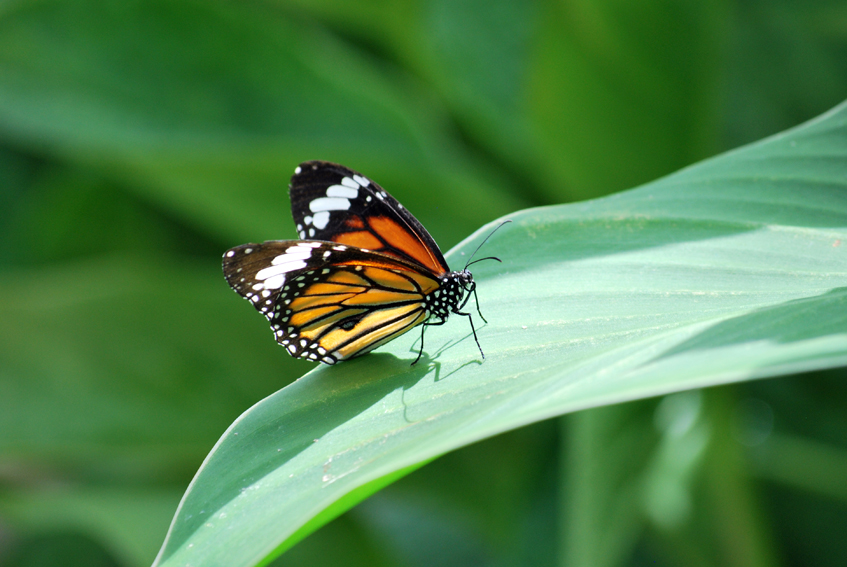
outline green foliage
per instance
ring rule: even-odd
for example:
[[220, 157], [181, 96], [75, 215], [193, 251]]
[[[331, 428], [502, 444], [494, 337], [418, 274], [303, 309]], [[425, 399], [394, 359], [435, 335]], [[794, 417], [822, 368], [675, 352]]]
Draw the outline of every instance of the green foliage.
[[[295, 2], [18, 0], [0, 7], [0, 554], [0, 565], [150, 565], [185, 492], [159, 562], [250, 565], [280, 556], [280, 565], [840, 565], [847, 553], [842, 532], [847, 519], [847, 420], [844, 370], [847, 134], [843, 109], [802, 128], [699, 164], [635, 190], [573, 205], [556, 204], [606, 195], [650, 181], [705, 157], [793, 126], [840, 103], [847, 91], [843, 2], [665, 2], [428, 0], [413, 2], [299, 0]], [[293, 236], [285, 186], [297, 162], [325, 158], [356, 168], [385, 186], [427, 226], [445, 250], [472, 234], [448, 256], [456, 267], [498, 216], [515, 219], [485, 246], [505, 262], [475, 265], [485, 326], [477, 329], [488, 359], [482, 364], [464, 320], [429, 330], [423, 362], [410, 368], [418, 338], [414, 331], [361, 360], [310, 371], [275, 345], [263, 321], [228, 289], [220, 272], [220, 253], [236, 243]]]
[[[847, 105], [825, 118], [798, 130], [706, 162], [635, 190], [584, 203], [533, 209], [514, 214], [514, 223], [489, 239], [489, 250], [505, 259], [505, 265], [479, 266], [480, 294], [491, 322], [479, 331], [488, 356], [482, 364], [473, 341], [452, 329], [429, 334], [429, 354], [414, 368], [407, 365], [415, 350], [399, 339], [370, 357], [316, 370], [248, 410], [226, 431], [186, 493], [159, 564], [253, 565], [318, 512], [352, 490], [408, 467], [509, 429], [580, 409], [733, 381], [845, 365], [847, 359], [847, 261], [840, 244], [847, 239]], [[658, 446], [641, 507], [660, 528], [676, 527], [688, 519], [686, 478], [709, 443], [709, 428], [702, 426], [675, 440], [671, 431], [665, 442], [682, 448]], [[661, 428], [690, 427], [701, 411], [692, 401], [687, 407], [666, 410]], [[452, 252], [451, 259], [471, 253], [491, 227], [486, 226]], [[589, 554], [619, 551], [598, 541]], [[591, 559], [585, 565], [614, 565], [617, 561]], [[587, 537], [602, 530], [602, 524], [591, 525]], [[583, 537], [571, 549], [587, 545]]]

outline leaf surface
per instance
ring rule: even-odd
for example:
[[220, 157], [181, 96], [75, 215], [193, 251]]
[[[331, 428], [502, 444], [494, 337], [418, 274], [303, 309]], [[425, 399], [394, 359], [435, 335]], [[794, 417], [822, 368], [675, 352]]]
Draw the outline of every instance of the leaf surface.
[[[634, 190], [584, 203], [526, 210], [512, 216], [513, 223], [493, 236], [483, 251], [505, 260], [475, 265], [481, 306], [489, 324], [476, 327], [487, 358], [483, 363], [463, 319], [428, 331], [424, 358], [414, 367], [415, 331], [366, 356], [334, 367], [319, 368], [247, 410], [223, 435], [192, 482], [180, 506], [157, 564], [253, 565], [270, 559], [302, 535], [301, 526], [356, 489], [364, 498], [391, 475], [462, 446], [525, 424], [581, 409], [713, 385], [847, 364], [847, 115], [843, 106], [797, 129], [707, 161]], [[447, 256], [455, 269], [491, 229], [491, 224], [478, 231]], [[346, 497], [344, 509], [358, 500]]]

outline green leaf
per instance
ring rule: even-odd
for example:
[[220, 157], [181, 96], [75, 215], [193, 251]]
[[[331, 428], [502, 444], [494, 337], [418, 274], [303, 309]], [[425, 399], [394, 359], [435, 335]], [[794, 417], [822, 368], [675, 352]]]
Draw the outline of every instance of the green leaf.
[[[464, 227], [477, 225], [529, 203], [506, 192], [507, 184], [461, 148], [439, 103], [411, 89], [407, 79], [383, 71], [378, 64], [318, 27], [270, 6], [219, 1], [171, 0], [130, 3], [119, 0], [33, 0], [8, 6], [0, 15], [0, 132], [13, 143], [60, 159], [95, 168], [171, 210], [213, 235], [254, 240], [279, 238], [282, 230], [294, 234], [284, 191], [297, 163], [318, 158], [347, 164], [383, 184], [451, 245], [466, 234]], [[447, 199], [455, 205], [449, 209], [439, 205]]]
[[[522, 211], [489, 241], [484, 250], [505, 260], [476, 265], [481, 306], [490, 324], [477, 326], [477, 335], [487, 354], [484, 363], [463, 319], [429, 331], [424, 359], [410, 367], [418, 344], [412, 332], [371, 355], [333, 367], [321, 367], [246, 411], [219, 440], [187, 490], [156, 564], [253, 565], [273, 557], [306, 522], [354, 490], [456, 448], [512, 428], [576, 410], [699, 387], [847, 364], [847, 106], [843, 106], [797, 129], [703, 163], [632, 191], [590, 202]], [[492, 228], [489, 224], [450, 253], [455, 264], [465, 257]]]

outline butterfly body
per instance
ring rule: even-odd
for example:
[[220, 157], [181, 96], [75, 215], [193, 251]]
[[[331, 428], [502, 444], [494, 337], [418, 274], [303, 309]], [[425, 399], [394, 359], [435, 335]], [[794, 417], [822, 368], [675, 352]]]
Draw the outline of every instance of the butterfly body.
[[391, 196], [370, 180], [342, 166], [325, 162], [305, 162], [295, 170], [290, 189], [293, 213], [300, 240], [267, 241], [261, 244], [244, 244], [225, 252], [222, 269], [229, 285], [267, 318], [276, 339], [292, 356], [330, 364], [365, 354], [418, 325], [441, 325], [454, 313], [471, 317], [462, 311], [476, 285], [469, 270], [450, 271], [437, 245], [420, 223]]

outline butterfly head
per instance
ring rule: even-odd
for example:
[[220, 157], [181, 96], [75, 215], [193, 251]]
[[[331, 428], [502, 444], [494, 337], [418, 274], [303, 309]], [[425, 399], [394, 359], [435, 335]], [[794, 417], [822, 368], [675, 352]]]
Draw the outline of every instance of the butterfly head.
[[429, 304], [427, 306], [429, 313], [444, 320], [451, 313], [458, 313], [466, 315], [460, 311], [466, 305], [471, 293], [475, 294], [476, 284], [469, 269], [472, 264], [487, 260], [502, 261], [496, 257], [488, 257], [472, 260], [475, 254], [497, 229], [511, 221], [507, 220], [496, 227], [483, 241], [469, 258], [464, 268], [460, 271], [452, 271], [443, 276], [440, 282], [439, 291], [428, 297]]
[[456, 295], [458, 302], [461, 302], [466, 292], [473, 292], [476, 286], [473, 276], [469, 269], [465, 268], [461, 271], [457, 272], [451, 272], [454, 278], [456, 289]]
[[466, 268], [459, 272], [455, 272], [456, 276], [456, 279], [462, 288], [467, 291], [470, 291], [475, 284], [471, 272]]

